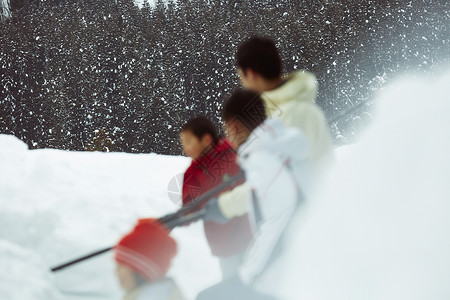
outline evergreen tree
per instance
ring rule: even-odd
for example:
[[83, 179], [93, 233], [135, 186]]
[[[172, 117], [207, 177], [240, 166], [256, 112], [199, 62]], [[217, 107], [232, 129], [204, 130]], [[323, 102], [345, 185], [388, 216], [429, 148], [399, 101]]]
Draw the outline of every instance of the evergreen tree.
[[[336, 143], [351, 143], [357, 132], [356, 127], [366, 124], [372, 98], [386, 81], [405, 71], [431, 72], [449, 60], [450, 25], [450, 5], [448, 1], [409, 0], [381, 1], [320, 0], [316, 1], [188, 0], [158, 1], [152, 6], [145, 2], [140, 9], [130, 0], [105, 1], [101, 0], [46, 0], [10, 0], [11, 17], [3, 20], [0, 30], [0, 132], [13, 134], [25, 141], [32, 148], [53, 148], [85, 151], [94, 131], [104, 128], [114, 145], [108, 150], [132, 152], [154, 152], [166, 154], [180, 154], [179, 128], [190, 118], [198, 114], [208, 115], [221, 129], [220, 115], [223, 99], [239, 86], [234, 56], [238, 46], [243, 40], [255, 34], [269, 36], [275, 40], [282, 54], [284, 73], [306, 68], [317, 75], [319, 86], [318, 103], [332, 122], [331, 126]], [[349, 115], [343, 113], [355, 106]], [[7, 1], [2, 0], [2, 13]]]

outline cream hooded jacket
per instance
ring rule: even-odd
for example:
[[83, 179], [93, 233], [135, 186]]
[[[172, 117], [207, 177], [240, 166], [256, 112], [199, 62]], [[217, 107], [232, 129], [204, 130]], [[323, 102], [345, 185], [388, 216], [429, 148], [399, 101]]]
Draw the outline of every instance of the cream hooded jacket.
[[267, 110], [269, 117], [275, 117], [280, 118], [287, 127], [294, 127], [300, 129], [307, 139], [309, 144], [308, 156], [319, 171], [323, 170], [333, 159], [333, 149], [329, 130], [327, 122], [321, 109], [315, 103], [318, 88], [316, 79], [314, 75], [307, 71], [302, 70], [290, 74], [284, 77], [284, 83], [277, 88], [263, 93], [261, 95]]

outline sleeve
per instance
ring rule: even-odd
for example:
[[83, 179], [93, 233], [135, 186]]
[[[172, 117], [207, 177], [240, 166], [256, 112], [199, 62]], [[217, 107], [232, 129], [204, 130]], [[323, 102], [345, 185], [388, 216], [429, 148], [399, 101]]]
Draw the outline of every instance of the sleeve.
[[219, 196], [218, 201], [218, 205], [223, 215], [229, 219], [235, 217], [242, 216], [248, 213], [250, 206], [250, 188], [246, 182], [236, 187], [232, 190], [224, 193]]
[[182, 189], [182, 198], [183, 206], [187, 204], [193, 200], [201, 194], [201, 187], [198, 180], [197, 175], [193, 167], [191, 165], [186, 171], [184, 175]]

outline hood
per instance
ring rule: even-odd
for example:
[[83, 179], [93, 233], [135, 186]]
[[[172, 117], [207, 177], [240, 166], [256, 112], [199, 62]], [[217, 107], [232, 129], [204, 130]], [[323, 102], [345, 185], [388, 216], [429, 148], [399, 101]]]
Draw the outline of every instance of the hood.
[[239, 155], [243, 160], [254, 152], [263, 151], [267, 151], [283, 159], [286, 158], [290, 158], [291, 160], [302, 161], [308, 158], [308, 144], [306, 139], [298, 129], [285, 127], [279, 119], [268, 119], [254, 130], [245, 143], [240, 146], [238, 150]]
[[268, 91], [264, 92], [261, 96], [268, 107], [269, 110], [273, 110], [275, 105], [280, 105], [289, 102], [293, 101], [298, 102], [307, 102], [314, 103], [317, 95], [318, 86], [317, 83], [316, 78], [312, 73], [305, 70], [300, 70], [287, 75], [283, 79], [286, 81], [281, 86], [275, 89]]

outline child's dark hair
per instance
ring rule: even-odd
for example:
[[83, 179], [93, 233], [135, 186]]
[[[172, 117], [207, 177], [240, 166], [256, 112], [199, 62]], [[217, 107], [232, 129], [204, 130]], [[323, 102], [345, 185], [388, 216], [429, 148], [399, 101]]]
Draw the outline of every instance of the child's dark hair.
[[219, 138], [219, 136], [216, 128], [212, 122], [207, 117], [203, 116], [198, 116], [191, 119], [182, 127], [181, 132], [188, 131], [192, 132], [199, 140], [203, 138], [206, 134], [208, 134], [212, 137], [214, 145], [218, 142]]
[[222, 115], [223, 121], [228, 122], [232, 122], [235, 120], [239, 120], [249, 131], [253, 131], [257, 127], [264, 122], [267, 117], [265, 107], [260, 95], [254, 92], [249, 90], [239, 89], [234, 92], [225, 102], [223, 108]]
[[252, 69], [267, 79], [276, 79], [280, 77], [282, 72], [282, 63], [277, 49], [275, 43], [271, 39], [257, 36], [254, 36], [245, 41], [240, 45], [236, 54], [236, 62], [238, 67], [242, 69], [245, 75], [247, 67]]

